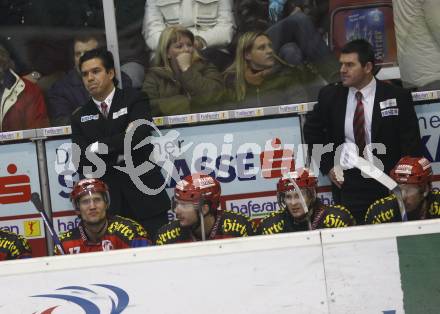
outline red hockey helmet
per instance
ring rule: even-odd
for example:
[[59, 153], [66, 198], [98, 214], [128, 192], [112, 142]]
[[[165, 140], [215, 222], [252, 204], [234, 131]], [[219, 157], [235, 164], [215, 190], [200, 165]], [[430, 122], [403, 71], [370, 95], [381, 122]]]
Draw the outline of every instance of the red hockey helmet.
[[198, 205], [202, 202], [209, 201], [211, 210], [217, 210], [219, 205], [221, 192], [221, 188], [219, 182], [211, 176], [201, 173], [195, 173], [186, 177], [177, 183], [175, 190], [174, 196], [176, 200], [181, 201], [191, 202]]
[[391, 171], [390, 175], [397, 183], [404, 184], [423, 184], [427, 183], [431, 181], [432, 173], [431, 163], [427, 159], [423, 157], [412, 157], [406, 156], [401, 158], [394, 168]]
[[110, 199], [108, 186], [102, 181], [98, 179], [83, 179], [76, 183], [70, 195], [70, 199], [75, 209], [78, 210], [79, 208], [79, 201], [82, 196], [92, 193], [103, 193], [104, 199], [109, 206], [110, 203]]
[[279, 180], [277, 186], [277, 192], [285, 192], [289, 191], [294, 190], [294, 186], [290, 180], [290, 179], [294, 180], [298, 187], [303, 188], [301, 187], [308, 188], [313, 188], [317, 186], [317, 177], [307, 168], [300, 168], [295, 171], [287, 173], [281, 178]]

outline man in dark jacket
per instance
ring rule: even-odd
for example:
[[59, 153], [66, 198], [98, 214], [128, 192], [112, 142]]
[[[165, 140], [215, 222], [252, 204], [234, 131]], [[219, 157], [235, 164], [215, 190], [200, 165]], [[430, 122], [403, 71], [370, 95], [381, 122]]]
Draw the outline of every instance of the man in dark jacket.
[[[48, 102], [48, 107], [52, 126], [69, 125], [70, 123], [70, 117], [73, 111], [79, 107], [82, 106], [89, 100], [90, 96], [81, 79], [79, 67], [79, 58], [87, 51], [98, 48], [100, 45], [100, 39], [95, 34], [85, 34], [74, 37], [73, 44], [74, 67], [62, 78], [54, 84], [49, 90], [47, 94]], [[121, 71], [123, 87], [126, 88], [131, 87], [131, 79], [123, 72]]]
[[[132, 127], [134, 122], [139, 119], [151, 119], [148, 99], [145, 94], [133, 89], [119, 89], [115, 87], [116, 83], [113, 58], [111, 53], [103, 49], [97, 49], [86, 52], [80, 59], [80, 67], [84, 85], [92, 97], [87, 104], [77, 109], [72, 115], [71, 121], [72, 131], [72, 142], [80, 146], [81, 152], [80, 166], [78, 172], [82, 175], [88, 177], [100, 177], [110, 188], [112, 201], [109, 210], [110, 214], [118, 214], [139, 221], [149, 233], [154, 236], [158, 228], [168, 221], [167, 211], [170, 207], [169, 200], [165, 190], [161, 190], [156, 193], [142, 193], [138, 181], [135, 185], [129, 174], [118, 170], [114, 166], [130, 165], [130, 161], [137, 166], [145, 161], [151, 154], [151, 145], [144, 146], [136, 150], [124, 151], [126, 134]], [[163, 185], [164, 180], [157, 166], [138, 177], [149, 189], [154, 190]], [[150, 128], [142, 126], [135, 129], [130, 148], [134, 146], [150, 135]]]
[[[373, 179], [364, 177], [354, 166], [354, 158], [345, 159], [345, 156], [354, 156], [361, 155], [383, 169], [386, 174], [393, 168], [400, 158], [406, 155], [415, 156], [422, 156], [420, 132], [410, 92], [375, 79], [374, 74], [374, 52], [372, 47], [366, 40], [356, 40], [346, 44], [342, 51], [340, 58], [341, 67], [340, 71], [342, 83], [326, 86], [319, 92], [318, 101], [311, 114], [307, 118], [304, 128], [305, 141], [309, 144], [333, 144], [332, 150], [325, 153], [320, 161], [320, 169], [324, 175], [328, 175], [333, 184], [333, 197], [335, 201], [349, 208], [360, 225], [363, 222], [367, 208], [374, 200], [388, 195], [388, 190]], [[348, 154], [343, 154], [341, 158], [335, 158], [338, 146], [343, 147]], [[344, 168], [343, 174], [339, 171], [341, 163]], [[317, 156], [312, 155], [314, 159], [318, 164]]]

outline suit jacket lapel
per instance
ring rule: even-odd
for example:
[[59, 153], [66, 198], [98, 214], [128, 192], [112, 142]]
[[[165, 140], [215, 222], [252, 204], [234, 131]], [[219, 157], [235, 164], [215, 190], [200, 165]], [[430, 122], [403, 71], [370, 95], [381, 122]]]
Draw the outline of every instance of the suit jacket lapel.
[[121, 97], [122, 97], [120, 89], [116, 88], [115, 93], [113, 97], [110, 109], [108, 116], [108, 119], [112, 119], [113, 115], [113, 113], [118, 111], [120, 109], [121, 105]]
[[95, 114], [99, 113], [100, 115], [100, 111], [97, 106], [92, 99], [91, 97], [85, 106], [85, 110], [87, 114]]
[[339, 141], [335, 141], [338, 142], [343, 143], [345, 140], [345, 120], [347, 104], [348, 88], [344, 87], [341, 90], [341, 95], [337, 98], [336, 103], [335, 110], [338, 110], [337, 111], [335, 115], [337, 119], [336, 124], [335, 124], [337, 128], [337, 136], [339, 137]]
[[380, 102], [384, 100], [385, 98], [385, 89], [383, 85], [383, 83], [378, 80], [377, 81], [376, 90], [375, 94], [373, 112], [372, 118], [371, 135], [371, 142], [374, 143], [376, 142], [376, 138], [382, 121], [381, 117], [380, 108]]

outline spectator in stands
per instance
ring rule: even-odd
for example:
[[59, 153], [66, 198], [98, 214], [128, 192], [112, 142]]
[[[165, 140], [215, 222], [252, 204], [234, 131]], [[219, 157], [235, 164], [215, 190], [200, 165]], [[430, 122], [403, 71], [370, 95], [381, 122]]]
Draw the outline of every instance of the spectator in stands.
[[[91, 34], [85, 34], [74, 37], [73, 44], [74, 67], [62, 78], [54, 84], [52, 85], [47, 94], [49, 114], [51, 119], [51, 123], [53, 126], [70, 125], [70, 117], [73, 111], [79, 107], [85, 105], [90, 98], [90, 96], [83, 83], [80, 75], [79, 62], [80, 57], [87, 51], [98, 48], [100, 45], [101, 40], [98, 36]], [[121, 72], [123, 84], [124, 88], [131, 88], [131, 79], [123, 72]]]
[[24, 78], [20, 78], [13, 70], [14, 66], [8, 51], [4, 47], [0, 45], [0, 121], [0, 132], [19, 130], [48, 127], [49, 125], [43, 94], [37, 86]]
[[[318, 102], [311, 113], [307, 118], [304, 127], [304, 133], [306, 144], [332, 144], [332, 151], [319, 156], [320, 160], [314, 160], [319, 165], [323, 174], [328, 176], [332, 183], [334, 200], [350, 209], [358, 224], [362, 224], [368, 207], [373, 201], [388, 194], [388, 190], [380, 183], [371, 178], [365, 178], [358, 169], [354, 167], [355, 158], [351, 157], [361, 155], [383, 169], [387, 174], [402, 156], [409, 155], [421, 156], [422, 152], [422, 147], [419, 128], [410, 91], [376, 80], [373, 74], [375, 58], [372, 46], [366, 40], [360, 39], [349, 42], [343, 47], [340, 57], [341, 66], [340, 71], [342, 83], [328, 85], [321, 90], [318, 97]], [[336, 155], [341, 145], [344, 149], [342, 154]], [[386, 152], [379, 150], [386, 148]], [[345, 169], [340, 171], [342, 165]], [[311, 156], [315, 159], [316, 155]]]
[[169, 115], [193, 112], [207, 111], [211, 110], [221, 96], [223, 89], [222, 78], [216, 67], [203, 59], [194, 47], [195, 43], [195, 36], [188, 30], [179, 26], [172, 26], [165, 29], [161, 35], [155, 57], [155, 67], [152, 67], [147, 74], [143, 86], [143, 91], [149, 96], [153, 110], [153, 115]]
[[218, 67], [220, 71], [224, 70], [232, 61], [233, 57], [230, 53], [224, 50], [231, 42], [234, 30], [234, 20], [232, 10], [231, 1], [227, 0], [201, 1], [190, 0], [172, 1], [149, 0], [145, 2], [145, 13], [142, 32], [148, 47], [153, 51], [156, 51], [159, 44], [159, 39], [164, 29], [168, 26], [174, 26], [179, 25], [186, 28], [192, 32], [195, 36], [194, 45], [197, 50], [207, 59]]
[[[311, 17], [303, 12], [304, 0], [271, 0], [269, 6], [270, 14], [272, 21], [276, 21], [266, 32], [270, 38], [273, 44], [273, 48], [277, 55], [289, 64], [294, 65], [309, 64], [315, 67], [319, 74], [328, 82], [336, 82], [338, 79], [338, 69], [339, 65], [336, 58], [321, 36]], [[281, 7], [285, 8], [284, 16], [275, 15]]]
[[219, 207], [220, 203], [221, 189], [220, 184], [217, 180], [210, 176], [202, 173], [196, 173], [186, 177], [176, 185], [174, 193], [173, 209], [176, 214], [177, 220], [161, 227], [156, 238], [156, 244], [160, 245], [187, 242], [250, 236], [254, 234], [252, 223], [243, 215], [228, 211], [223, 210]]
[[[0, 28], [0, 40], [5, 39], [11, 47], [10, 51], [13, 56], [20, 74], [44, 87], [49, 87], [71, 67], [69, 56], [70, 43], [73, 36], [87, 31], [89, 32], [104, 31], [104, 16], [102, 0], [80, 0], [74, 1], [40, 0], [36, 1], [26, 0], [1, 0], [0, 5], [0, 17], [12, 15], [4, 20], [0, 20], [0, 24], [19, 25], [15, 27]], [[133, 87], [141, 88], [149, 58], [145, 42], [141, 34], [144, 11], [145, 0], [114, 0], [115, 13], [121, 68], [130, 78]]]
[[[336, 228], [352, 226], [356, 225], [355, 219], [347, 208], [337, 205], [333, 205], [327, 206], [321, 203], [317, 195], [317, 178], [308, 168], [301, 168], [293, 172], [287, 173], [278, 181], [277, 188], [277, 192], [278, 204], [281, 209], [262, 220], [258, 228], [257, 234], [273, 234], [300, 231], [304, 231], [325, 228]], [[294, 182], [298, 186], [300, 193], [295, 189]], [[303, 197], [304, 204], [301, 199]]]
[[[147, 0], [114, 0], [115, 14], [118, 39], [119, 52], [121, 67], [121, 71], [127, 74], [131, 81], [132, 87], [140, 89], [144, 80], [146, 67], [148, 66], [149, 58], [149, 54], [144, 40], [142, 36], [142, 28], [144, 13], [144, 7]], [[80, 0], [84, 19], [82, 20], [83, 26], [100, 28], [104, 30], [104, 14], [101, 0]], [[76, 1], [74, 5], [79, 5]], [[122, 83], [125, 83], [123, 79]]]
[[268, 17], [268, 11], [269, 9], [268, 0], [234, 0], [233, 5], [234, 17], [237, 30], [235, 31], [240, 35], [250, 31], [259, 32], [264, 32], [270, 25]]
[[225, 72], [225, 83], [226, 87], [225, 104], [225, 109], [280, 105], [310, 100], [308, 86], [306, 90], [307, 77], [311, 77], [308, 72], [298, 67], [292, 67], [282, 63], [275, 55], [270, 38], [265, 33], [247, 32], [240, 37], [238, 43], [234, 62]]
[[31, 248], [28, 242], [25, 238], [20, 235], [4, 230], [0, 230], [0, 243], [2, 244], [0, 247], [0, 261], [28, 258], [32, 257], [31, 253]]
[[[401, 158], [390, 174], [393, 179], [398, 183], [402, 193], [405, 210], [408, 220], [416, 220], [440, 218], [440, 192], [432, 190], [432, 170], [430, 162], [425, 157], [414, 157], [406, 156]], [[402, 215], [395, 195], [390, 195], [374, 202], [368, 209], [365, 219], [365, 224], [376, 224], [402, 221]]]
[[439, 31], [440, 27], [440, 8], [438, 0], [400, 0], [398, 1], [393, 1], [393, 12], [396, 35], [398, 59], [401, 77], [403, 83], [405, 87], [416, 87], [420, 90], [435, 90], [440, 89], [440, 35]]
[[[113, 250], [148, 246], [150, 243], [147, 233], [141, 225], [130, 219], [119, 216], [112, 216], [107, 213], [110, 203], [110, 194], [107, 186], [103, 181], [96, 179], [83, 179], [76, 184], [71, 192], [70, 199], [76, 212], [80, 218], [80, 222], [77, 227], [60, 235], [61, 244], [66, 254], [74, 254], [92, 252]], [[56, 247], [54, 253], [61, 254]]]
[[[124, 142], [125, 136], [135, 121], [139, 119], [151, 119], [148, 98], [141, 92], [134, 89], [116, 89], [116, 83], [113, 56], [109, 51], [102, 49], [97, 49], [86, 52], [80, 59], [80, 66], [83, 82], [91, 97], [88, 103], [76, 110], [72, 115], [71, 121], [72, 133], [72, 142], [77, 144], [81, 149], [80, 165], [78, 172], [82, 175], [88, 177], [100, 177], [109, 185], [112, 202], [108, 211], [113, 214], [120, 214], [138, 221], [151, 235], [155, 234], [158, 228], [168, 221], [167, 210], [170, 206], [169, 199], [165, 190], [153, 195], [142, 192], [134, 183], [128, 173], [115, 168], [114, 166], [125, 166], [125, 158], [129, 158], [133, 167], [145, 162], [150, 154], [152, 149], [151, 145], [146, 145], [130, 152], [124, 151]], [[158, 189], [163, 183], [164, 179], [158, 167], [154, 167], [145, 173], [139, 175], [139, 182], [151, 190]], [[132, 138], [131, 147], [134, 147], [150, 135], [150, 128], [144, 125], [136, 128]], [[98, 169], [92, 170], [97, 166], [85, 157], [90, 153], [95, 153], [101, 160]], [[102, 168], [102, 161], [105, 163], [105, 172]], [[105, 143], [107, 150], [102, 150]]]
[[73, 42], [74, 62], [74, 67], [61, 79], [54, 84], [49, 90], [47, 94], [49, 112], [52, 126], [69, 125], [70, 123], [70, 116], [75, 109], [85, 104], [89, 100], [90, 96], [88, 92], [85, 88], [80, 75], [79, 66], [79, 58], [87, 51], [98, 48], [98, 41], [96, 37], [92, 35], [83, 35], [75, 38]]

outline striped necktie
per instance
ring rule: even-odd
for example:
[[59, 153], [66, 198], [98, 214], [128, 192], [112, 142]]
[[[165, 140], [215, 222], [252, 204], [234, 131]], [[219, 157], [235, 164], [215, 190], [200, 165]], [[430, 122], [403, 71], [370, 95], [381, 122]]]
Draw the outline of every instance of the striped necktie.
[[104, 117], [107, 118], [108, 114], [108, 105], [104, 102], [103, 101], [100, 105], [101, 109], [101, 111]]
[[364, 107], [362, 101], [362, 97], [363, 97], [362, 93], [358, 91], [355, 95], [357, 102], [356, 108], [353, 119], [353, 129], [355, 142], [357, 146], [359, 149], [359, 155], [363, 155], [363, 151], [365, 147], [366, 143], [365, 138], [365, 124]]

